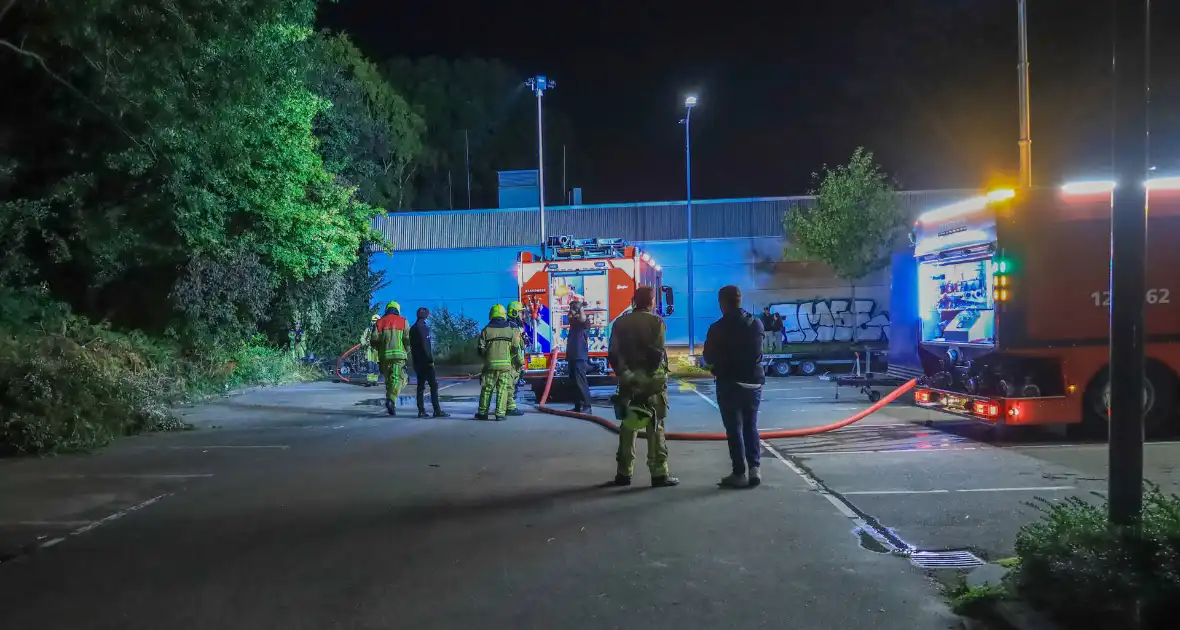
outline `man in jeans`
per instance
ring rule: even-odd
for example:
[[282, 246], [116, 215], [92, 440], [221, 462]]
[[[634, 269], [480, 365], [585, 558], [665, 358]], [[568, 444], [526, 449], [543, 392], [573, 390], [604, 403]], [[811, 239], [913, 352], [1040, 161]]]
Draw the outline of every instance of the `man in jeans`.
[[757, 417], [765, 375], [760, 363], [764, 328], [761, 321], [741, 309], [741, 292], [737, 286], [729, 285], [719, 290], [718, 297], [722, 317], [710, 326], [704, 345], [703, 357], [715, 377], [717, 402], [726, 431], [732, 465], [732, 474], [721, 479], [720, 486], [738, 488], [758, 485], [760, 481], [760, 463], [761, 445], [758, 434]]

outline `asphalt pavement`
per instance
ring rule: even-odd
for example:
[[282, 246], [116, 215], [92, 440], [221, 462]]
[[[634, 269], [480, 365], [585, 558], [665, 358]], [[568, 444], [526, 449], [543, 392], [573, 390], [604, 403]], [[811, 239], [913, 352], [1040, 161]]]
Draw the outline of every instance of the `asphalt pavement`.
[[[96, 454], [0, 463], [0, 628], [130, 629], [359, 628], [829, 628], [938, 629], [957, 627], [933, 581], [905, 558], [883, 552], [803, 474], [768, 454], [762, 487], [745, 491], [721, 490], [715, 483], [729, 468], [723, 443], [672, 443], [670, 460], [681, 487], [652, 489], [642, 471], [631, 488], [602, 487], [613, 477], [615, 438], [591, 423], [533, 413], [503, 422], [475, 422], [476, 384], [453, 382], [442, 392], [450, 420], [384, 416], [378, 389], [327, 383], [255, 391], [183, 411], [193, 431], [128, 438]], [[706, 385], [684, 384], [672, 392], [674, 430], [718, 429]], [[768, 424], [818, 422], [837, 408], [795, 417], [787, 399], [781, 412], [767, 412]]]
[[[811, 437], [764, 441], [763, 487], [740, 492], [715, 487], [728, 467], [725, 445], [717, 442], [675, 442], [670, 445], [672, 469], [684, 482], [677, 488], [651, 489], [641, 469], [632, 488], [602, 487], [613, 476], [615, 436], [590, 423], [534, 413], [502, 422], [473, 421], [478, 387], [473, 381], [444, 382], [443, 405], [454, 418], [418, 420], [406, 405], [397, 419], [383, 414], [380, 389], [328, 383], [259, 390], [181, 411], [195, 430], [128, 438], [96, 454], [0, 462], [0, 627], [7, 628], [467, 628], [824, 628], [868, 627], [917, 629], [958, 627], [931, 578], [933, 568], [972, 566], [1011, 554], [1014, 535], [1038, 514], [1029, 504], [1075, 496], [1097, 500], [1105, 487], [1105, 445], [1031, 436], [1019, 443], [995, 443], [983, 425], [896, 403], [852, 426]], [[864, 395], [814, 378], [769, 379], [760, 418], [763, 431], [824, 426], [869, 406]], [[668, 429], [677, 432], [720, 431], [712, 383], [704, 379], [673, 383]], [[1174, 468], [1180, 444], [1158, 441], [1147, 446], [1147, 477], [1170, 491], [1180, 486]], [[595, 389], [598, 412], [608, 410], [609, 389]]]

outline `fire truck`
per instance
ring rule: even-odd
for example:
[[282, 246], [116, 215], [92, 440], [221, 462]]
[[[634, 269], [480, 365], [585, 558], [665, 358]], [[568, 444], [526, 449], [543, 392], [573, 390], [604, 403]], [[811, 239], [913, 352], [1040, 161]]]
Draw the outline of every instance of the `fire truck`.
[[588, 321], [589, 370], [588, 379], [591, 385], [608, 385], [617, 382], [607, 360], [610, 334], [614, 321], [632, 309], [632, 298], [637, 287], [643, 285], [658, 288], [656, 311], [661, 316], [671, 315], [674, 309], [671, 288], [662, 284], [662, 268], [651, 255], [620, 238], [595, 238], [581, 239], [568, 235], [549, 237], [540, 255], [529, 251], [521, 252], [518, 257], [517, 274], [520, 299], [526, 310], [525, 349], [525, 369], [522, 377], [540, 397], [549, 367], [550, 355], [555, 348], [557, 352], [556, 376], [569, 374], [565, 354], [569, 330], [568, 305], [575, 300], [582, 302]]
[[[914, 248], [907, 262], [895, 257], [890, 371], [904, 377], [908, 352], [912, 372], [921, 378], [914, 394], [917, 404], [1005, 427], [1050, 424], [1087, 426], [1104, 431], [1109, 415], [1108, 343], [1109, 333], [1110, 222], [1112, 182], [1076, 182], [1057, 189], [999, 190], [922, 214], [910, 236]], [[1145, 299], [1146, 347], [1145, 423], [1149, 434], [1164, 434], [1180, 427], [1177, 391], [1180, 381], [1180, 177], [1146, 182], [1150, 205]]]

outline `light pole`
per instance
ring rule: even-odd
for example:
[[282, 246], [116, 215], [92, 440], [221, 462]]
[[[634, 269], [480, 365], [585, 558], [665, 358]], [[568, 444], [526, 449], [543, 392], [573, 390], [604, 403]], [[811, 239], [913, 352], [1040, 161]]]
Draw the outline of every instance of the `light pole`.
[[686, 238], [687, 254], [686, 258], [687, 268], [687, 325], [689, 341], [689, 355], [695, 357], [694, 317], [694, 285], [693, 250], [691, 172], [691, 143], [690, 122], [692, 108], [697, 104], [698, 100], [696, 96], [688, 96], [685, 100], [686, 115], [680, 122], [684, 125], [685, 131], [686, 200], [686, 219], [687, 233]]
[[1020, 161], [1020, 186], [1024, 188], [1032, 188], [1031, 153], [1030, 119], [1029, 70], [1027, 37], [1026, 0], [1018, 0], [1018, 28], [1019, 44], [1018, 91], [1020, 106], [1020, 137], [1019, 141]]
[[555, 88], [557, 83], [543, 75], [537, 75], [528, 79], [525, 82], [535, 94], [537, 99], [538, 160], [539, 215], [540, 219], [541, 248], [542, 256], [545, 256], [546, 237], [544, 207], [545, 209], [544, 172], [543, 133], [542, 116], [542, 97], [545, 90]]

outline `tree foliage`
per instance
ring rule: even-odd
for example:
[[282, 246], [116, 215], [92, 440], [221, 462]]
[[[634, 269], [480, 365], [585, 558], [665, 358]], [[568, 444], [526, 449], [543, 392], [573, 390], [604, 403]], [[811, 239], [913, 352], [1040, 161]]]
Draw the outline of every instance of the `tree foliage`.
[[851, 283], [889, 265], [892, 247], [905, 224], [906, 218], [891, 181], [875, 162], [872, 153], [862, 148], [857, 148], [849, 162], [815, 175], [819, 185], [812, 193], [816, 198], [813, 206], [793, 208], [784, 218], [784, 226], [789, 244], [787, 257], [823, 261], [841, 278]]
[[[418, 209], [461, 208], [466, 206], [466, 172], [470, 161], [472, 200], [473, 207], [496, 207], [498, 185], [496, 174], [498, 170], [532, 169], [537, 167], [536, 100], [523, 82], [525, 74], [497, 60], [465, 59], [449, 61], [436, 56], [418, 59], [397, 58], [382, 64], [382, 73], [408, 100], [426, 124], [426, 149], [419, 169], [412, 179], [414, 190], [407, 206]], [[547, 107], [544, 116], [547, 148], [547, 184], [554, 190], [553, 180], [560, 177], [561, 146], [567, 145], [576, 152], [576, 145], [568, 119], [553, 107]]]

